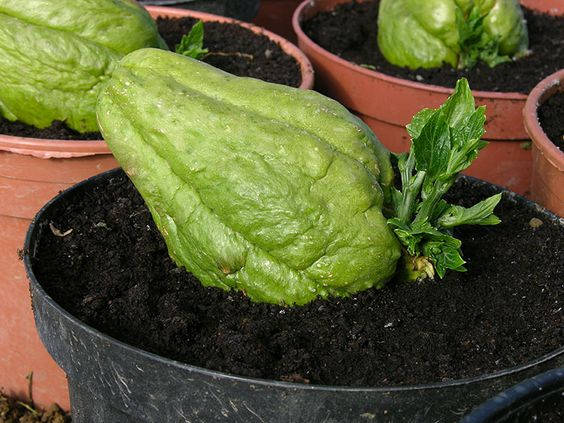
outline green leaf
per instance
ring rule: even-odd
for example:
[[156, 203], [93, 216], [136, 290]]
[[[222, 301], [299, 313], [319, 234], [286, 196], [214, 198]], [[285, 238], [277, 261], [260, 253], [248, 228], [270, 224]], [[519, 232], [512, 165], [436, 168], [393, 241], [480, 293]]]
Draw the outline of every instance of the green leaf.
[[391, 188], [390, 193], [391, 191], [391, 199], [393, 208], [396, 215], [400, 214], [399, 213], [399, 210], [401, 206], [402, 200], [402, 195], [401, 191], [400, 191], [395, 188]]
[[432, 260], [436, 271], [440, 278], [443, 278], [446, 273], [447, 269], [462, 272], [466, 271], [464, 266], [465, 262], [461, 256], [460, 248], [446, 242], [429, 241], [423, 247], [423, 253]]
[[479, 59], [487, 64], [491, 68], [492, 68], [502, 63], [510, 62], [511, 58], [506, 55], [499, 55], [499, 41], [492, 39], [482, 43], [479, 54]]
[[487, 225], [495, 225], [500, 223], [500, 219], [493, 214], [494, 209], [501, 199], [501, 192], [488, 198], [480, 202], [469, 208], [465, 208], [461, 206], [453, 205], [448, 208], [439, 218], [437, 222], [441, 227], [449, 228], [466, 224]]
[[460, 124], [462, 122], [467, 119], [469, 115], [473, 113], [475, 109], [475, 103], [468, 83], [466, 79], [463, 78], [457, 81], [454, 92], [440, 108], [450, 128], [457, 128]]
[[193, 58], [199, 60], [208, 53], [208, 50], [203, 48], [204, 30], [204, 24], [200, 19], [191, 29], [188, 34], [185, 34], [182, 38], [180, 42], [176, 47], [176, 53]]
[[421, 131], [418, 137], [413, 140], [413, 153], [415, 157], [416, 167], [417, 171], [425, 171], [428, 178], [433, 179], [447, 168], [451, 147], [450, 129], [444, 116], [440, 111], [436, 111], [429, 119]]
[[417, 114], [413, 116], [412, 121], [406, 127], [407, 130], [412, 139], [417, 138], [420, 134], [420, 133], [423, 128], [427, 123], [430, 118], [437, 110], [431, 109], [426, 108], [421, 110]]
[[485, 29], [484, 20], [488, 14], [483, 10], [480, 4], [475, 4], [466, 18], [458, 8], [457, 10], [457, 24], [459, 35], [460, 52], [459, 63], [459, 68], [471, 68], [480, 60], [492, 67], [511, 60], [509, 56], [500, 53], [500, 44], [499, 37], [493, 36]]
[[[411, 152], [396, 155], [402, 183], [402, 189], [393, 191], [393, 205], [396, 215], [391, 217], [388, 222], [409, 256], [405, 261], [407, 267], [423, 263], [432, 263], [437, 274], [442, 278], [447, 270], [465, 271], [461, 250], [461, 241], [451, 235], [449, 228], [464, 224], [493, 225], [499, 223], [499, 219], [493, 214], [493, 210], [500, 200], [501, 194], [495, 195], [469, 208], [449, 204], [442, 198], [453, 184], [459, 172], [467, 168], [477, 156], [479, 151], [488, 144], [481, 139], [484, 133], [485, 115], [485, 106], [475, 108], [474, 98], [466, 80], [462, 79], [457, 82], [454, 92], [441, 107], [435, 110], [425, 109], [416, 114], [407, 128], [412, 138]], [[432, 277], [434, 272], [426, 270], [422, 272], [415, 269], [408, 270], [405, 274], [419, 277]]]
[[416, 255], [419, 250], [419, 244], [423, 238], [422, 235], [414, 234], [410, 227], [397, 218], [391, 218], [393, 219], [388, 219], [387, 223], [391, 226], [394, 232], [400, 241], [404, 246], [410, 255]]
[[472, 109], [469, 114], [466, 115], [464, 120], [459, 124], [453, 127], [452, 133], [453, 135], [453, 143], [456, 148], [460, 150], [463, 146], [467, 145], [470, 141], [480, 139], [484, 133], [484, 126], [486, 118], [485, 110], [485, 106], [479, 106], [476, 110]]

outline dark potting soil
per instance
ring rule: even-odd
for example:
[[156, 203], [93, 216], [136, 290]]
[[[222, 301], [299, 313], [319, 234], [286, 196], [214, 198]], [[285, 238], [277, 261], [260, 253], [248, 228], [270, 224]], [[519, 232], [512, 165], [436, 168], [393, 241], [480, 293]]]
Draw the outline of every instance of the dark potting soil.
[[102, 139], [101, 134], [97, 132], [81, 133], [70, 128], [63, 121], [55, 121], [48, 127], [40, 129], [32, 125], [29, 125], [18, 121], [14, 122], [9, 121], [0, 117], [0, 134], [23, 137], [57, 140], [98, 140]]
[[546, 100], [543, 104], [540, 105], [537, 112], [539, 121], [542, 128], [548, 137], [560, 150], [564, 151], [564, 92], [560, 91]]
[[[202, 60], [218, 68], [238, 76], [246, 76], [299, 88], [301, 81], [300, 67], [294, 58], [286, 54], [278, 44], [270, 40], [267, 36], [257, 34], [250, 30], [234, 24], [214, 22], [205, 22], [204, 27], [204, 47], [210, 51]], [[184, 34], [188, 33], [197, 20], [189, 17], [183, 18], [157, 18], [158, 31], [173, 52]]]
[[[301, 84], [301, 74], [299, 65], [294, 58], [286, 54], [280, 46], [264, 35], [257, 34], [248, 29], [232, 24], [210, 22], [204, 24], [204, 47], [208, 49], [210, 53], [203, 61], [223, 70], [238, 76], [247, 76], [271, 82], [297, 87]], [[19, 122], [13, 122], [0, 118], [0, 134], [47, 139], [72, 140], [102, 140], [101, 134], [97, 132], [82, 134], [67, 127], [63, 122], [55, 121], [50, 127], [42, 129]], [[172, 51], [197, 20], [192, 18], [158, 18], [157, 23], [159, 31]]]
[[[504, 222], [496, 226], [463, 228], [456, 233], [462, 240], [468, 273], [451, 272], [442, 280], [418, 284], [391, 282], [382, 290], [371, 289], [350, 297], [315, 301], [301, 308], [252, 303], [241, 293], [202, 287], [194, 277], [173, 263], [143, 201], [126, 177], [121, 174], [108, 182], [77, 196], [52, 214], [51, 230], [46, 225], [33, 264], [34, 272], [46, 290], [61, 306], [86, 323], [124, 342], [167, 357], [203, 367], [240, 375], [317, 384], [363, 386], [428, 383], [480, 375], [521, 364], [561, 347], [564, 341], [562, 304], [564, 300], [564, 226], [551, 223], [536, 212], [520, 207], [506, 194], [495, 212]], [[472, 186], [462, 180], [450, 196], [453, 201], [467, 206], [495, 192], [490, 185]], [[529, 224], [536, 215], [543, 223], [539, 226]]]
[[45, 410], [39, 410], [34, 408], [32, 404], [26, 403], [4, 395], [0, 393], [0, 423], [67, 423], [71, 421], [70, 417], [55, 404], [52, 405]]
[[375, 70], [392, 76], [419, 82], [453, 88], [459, 78], [466, 77], [474, 90], [529, 93], [533, 87], [545, 77], [564, 67], [564, 18], [542, 14], [523, 8], [529, 32], [531, 54], [514, 62], [504, 63], [492, 68], [481, 62], [470, 70], [457, 70], [448, 65], [433, 69], [422, 69], [412, 70], [395, 66], [387, 62], [380, 52], [377, 43], [377, 21], [379, 0], [360, 3], [350, 2], [336, 7], [333, 11], [323, 12], [302, 23], [303, 31], [315, 42], [327, 50], [353, 63], [372, 66]]

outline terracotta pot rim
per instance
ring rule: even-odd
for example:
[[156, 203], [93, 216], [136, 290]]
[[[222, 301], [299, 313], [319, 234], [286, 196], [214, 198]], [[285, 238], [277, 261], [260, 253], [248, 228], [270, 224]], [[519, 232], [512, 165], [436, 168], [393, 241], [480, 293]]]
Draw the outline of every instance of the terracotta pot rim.
[[[62, 158], [81, 157], [100, 154], [112, 154], [104, 140], [69, 140], [47, 139], [15, 136], [0, 134], [0, 151], [29, 155], [40, 158]], [[259, 34], [265, 35], [279, 45], [285, 53], [293, 57], [299, 63], [302, 82], [298, 88], [306, 90], [313, 88], [314, 80], [314, 73], [313, 68], [309, 60], [299, 48], [284, 38], [259, 26], [231, 18], [193, 10], [159, 6], [145, 6], [154, 18], [161, 16], [178, 17], [191, 17], [205, 21], [225, 22], [237, 24]]]
[[[564, 0], [521, 0], [521, 5], [537, 11], [543, 13], [548, 14], [554, 16], [561, 16], [564, 12]], [[554, 3], [549, 3], [551, 1]]]
[[533, 142], [547, 159], [551, 163], [560, 171], [564, 171], [564, 154], [548, 137], [542, 128], [539, 121], [537, 112], [539, 106], [558, 90], [557, 87], [564, 85], [564, 68], [547, 77], [537, 84], [528, 96], [523, 112], [525, 127]]
[[[317, 44], [307, 36], [301, 27], [301, 23], [305, 9], [309, 6], [312, 6], [315, 0], [304, 0], [295, 11], [292, 18], [292, 25], [297, 35], [298, 39], [326, 58], [354, 71], [369, 77], [380, 79], [390, 83], [420, 90], [449, 95], [453, 93], [453, 89], [436, 85], [413, 81], [388, 75], [377, 71], [368, 69], [341, 58], [325, 49]], [[527, 95], [522, 93], [514, 92], [500, 92], [472, 90], [475, 97], [496, 99], [525, 101]]]

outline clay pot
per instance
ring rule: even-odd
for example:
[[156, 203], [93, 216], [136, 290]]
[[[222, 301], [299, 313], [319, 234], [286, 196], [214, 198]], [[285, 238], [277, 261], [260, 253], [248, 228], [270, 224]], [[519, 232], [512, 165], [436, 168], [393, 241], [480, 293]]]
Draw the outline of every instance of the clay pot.
[[[34, 323], [24, 268], [18, 256], [24, 242], [25, 232], [37, 210], [58, 192], [88, 177], [119, 166], [104, 141], [65, 141], [14, 137], [0, 134], [0, 235], [0, 287], [3, 293], [0, 309], [0, 387], [6, 394], [27, 398], [28, 383], [25, 377], [33, 371], [33, 399], [37, 405], [45, 407], [55, 401], [64, 409], [69, 409], [67, 382], [63, 373], [45, 351], [39, 340]], [[256, 26], [211, 14], [167, 7], [147, 7], [153, 17], [164, 16], [178, 17], [189, 16], [207, 21], [238, 22], [245, 27], [269, 37], [281, 45], [283, 50], [298, 60], [301, 69], [302, 79], [301, 89], [313, 88], [313, 72], [310, 62], [297, 47], [277, 35]]]
[[250, 21], [256, 16], [259, 5], [259, 0], [136, 0], [144, 6], [164, 6], [194, 10], [200, 11], [233, 18], [245, 21]]
[[524, 6], [530, 9], [537, 10], [541, 12], [556, 16], [564, 15], [564, 0], [521, 0], [520, 2], [522, 6]]
[[[352, 0], [305, 0], [296, 10], [293, 17], [293, 26], [298, 38], [298, 45], [310, 59], [316, 72], [316, 83], [320, 89], [346, 106], [365, 121], [388, 148], [395, 152], [408, 151], [410, 140], [404, 126], [410, 122], [414, 114], [424, 107], [435, 108], [442, 104], [454, 90], [448, 88], [416, 82], [394, 77], [353, 64], [325, 50], [310, 39], [301, 28], [301, 23], [322, 11], [331, 10], [338, 4], [350, 2]], [[527, 192], [530, 184], [531, 168], [531, 152], [524, 148], [522, 144], [528, 137], [523, 125], [522, 112], [527, 96], [520, 93], [505, 93], [478, 91], [472, 91], [478, 105], [487, 105], [487, 118], [485, 139], [492, 142], [465, 173], [504, 186], [515, 192], [522, 194]]]
[[532, 140], [533, 146], [532, 150], [533, 166], [531, 189], [531, 197], [536, 201], [564, 218], [564, 152], [557, 148], [544, 132], [538, 121], [537, 110], [540, 105], [557, 92], [564, 92], [564, 69], [551, 75], [540, 82], [529, 95], [523, 112], [526, 129]]
[[269, 30], [279, 35], [292, 42], [296, 42], [297, 38], [292, 27], [292, 16], [295, 10], [303, 0], [261, 0], [257, 16], [256, 17], [253, 22], [257, 25]]

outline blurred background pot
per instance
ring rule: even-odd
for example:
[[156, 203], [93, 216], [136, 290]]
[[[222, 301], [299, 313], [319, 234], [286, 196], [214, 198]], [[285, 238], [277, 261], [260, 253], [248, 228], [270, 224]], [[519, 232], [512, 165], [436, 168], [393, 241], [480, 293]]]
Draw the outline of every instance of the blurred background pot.
[[[88, 177], [119, 166], [104, 141], [68, 141], [15, 137], [0, 134], [0, 235], [0, 288], [3, 292], [0, 308], [0, 389], [12, 396], [27, 398], [28, 384], [26, 376], [33, 371], [33, 399], [38, 406], [47, 407], [54, 401], [64, 409], [69, 410], [68, 388], [64, 374], [50, 357], [39, 340], [33, 320], [28, 286], [24, 269], [19, 256], [30, 221], [40, 207], [60, 191]], [[313, 88], [313, 72], [310, 62], [298, 48], [279, 36], [254, 25], [238, 22], [240, 24], [277, 42], [285, 52], [295, 58], [299, 64], [302, 80], [301, 89]], [[207, 21], [236, 22], [229, 18], [188, 10], [154, 6], [147, 8], [153, 17], [163, 16], [176, 17], [190, 16]]]
[[[352, 2], [349, 0], [305, 0], [296, 10], [293, 17], [293, 26], [298, 38], [298, 45], [310, 59], [316, 72], [316, 83], [318, 88], [345, 105], [366, 122], [386, 146], [394, 152], [407, 151], [410, 143], [405, 127], [417, 111], [424, 107], [435, 108], [442, 104], [452, 92], [452, 89], [408, 80], [391, 76], [362, 67], [347, 61], [327, 51], [308, 37], [301, 28], [301, 23], [321, 12], [334, 9], [339, 4]], [[527, 193], [530, 185], [532, 164], [531, 153], [526, 144], [528, 137], [523, 124], [522, 112], [527, 96], [523, 93], [476, 91], [472, 91], [478, 105], [487, 105], [487, 115], [485, 139], [491, 142], [484, 151], [465, 173], [506, 187], [512, 191], [522, 194]]]
[[259, 0], [138, 0], [138, 2], [145, 6], [163, 6], [189, 9], [237, 19], [245, 21], [251, 21], [257, 14], [259, 7]]
[[[558, 92], [564, 92], [564, 69], [547, 77], [536, 86], [529, 95], [523, 112], [526, 129], [532, 140], [532, 147], [533, 167], [531, 189], [531, 197], [538, 202], [564, 218], [564, 153], [549, 139], [539, 123], [538, 112], [539, 106], [545, 102], [553, 95]], [[562, 116], [562, 126], [564, 129], [564, 116]]]
[[253, 22], [258, 25], [275, 33], [282, 36], [293, 43], [297, 42], [297, 38], [292, 26], [292, 17], [295, 10], [303, 0], [261, 0], [257, 16], [256, 17]]
[[555, 16], [559, 16], [564, 14], [564, 0], [520, 0], [521, 5], [531, 9], [550, 14]]

